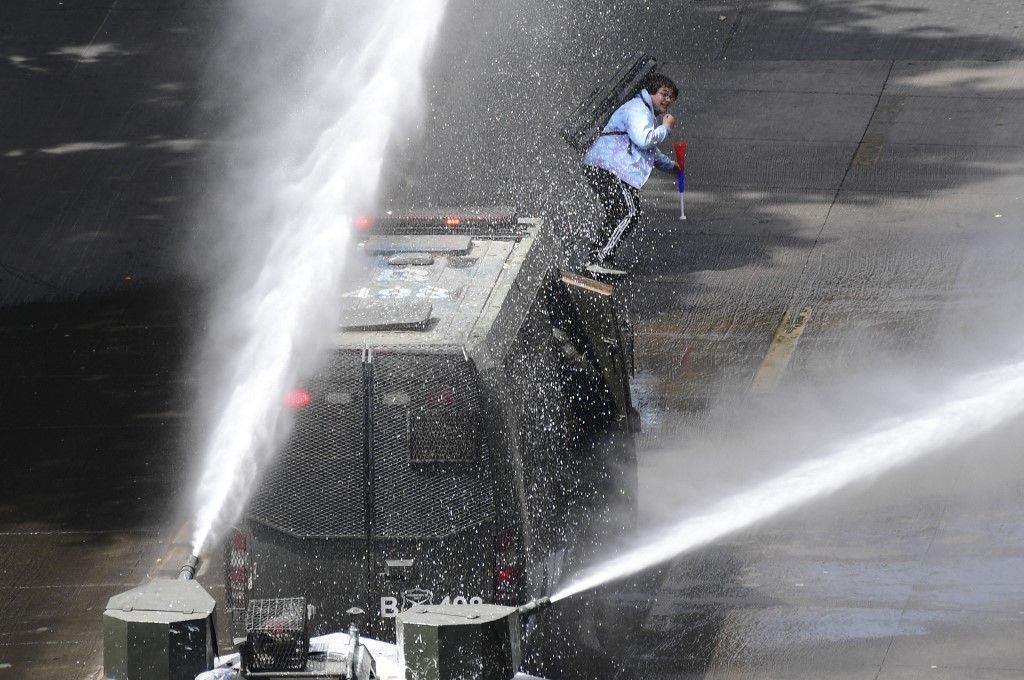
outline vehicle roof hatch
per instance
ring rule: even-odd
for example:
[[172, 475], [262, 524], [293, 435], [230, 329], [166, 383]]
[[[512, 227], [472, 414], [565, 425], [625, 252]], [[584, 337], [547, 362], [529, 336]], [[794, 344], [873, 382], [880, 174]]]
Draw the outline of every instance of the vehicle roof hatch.
[[372, 237], [366, 240], [364, 248], [367, 254], [376, 255], [390, 255], [400, 253], [442, 253], [467, 254], [471, 246], [472, 237], [468, 235], [389, 235], [391, 236]]
[[432, 303], [427, 299], [412, 299], [390, 300], [375, 298], [349, 300], [343, 305], [341, 328], [348, 330], [423, 330], [432, 316]]

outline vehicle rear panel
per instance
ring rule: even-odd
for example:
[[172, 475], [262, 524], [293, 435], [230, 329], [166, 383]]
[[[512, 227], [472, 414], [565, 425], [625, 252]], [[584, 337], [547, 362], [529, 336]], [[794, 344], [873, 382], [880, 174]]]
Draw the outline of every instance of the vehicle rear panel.
[[319, 608], [316, 630], [336, 629], [350, 619], [344, 611], [355, 605], [369, 613], [368, 630], [376, 635], [393, 635], [393, 613], [416, 602], [460, 598], [487, 598], [493, 587], [493, 553], [494, 482], [491, 455], [485, 444], [477, 373], [460, 348], [421, 350], [337, 350], [326, 370], [306, 385], [310, 404], [297, 412], [293, 436], [259, 486], [249, 508], [254, 597], [304, 595]]
[[[387, 598], [397, 598], [399, 608], [416, 604], [408, 591], [419, 590], [418, 597], [438, 601], [446, 597], [486, 597], [490, 589], [491, 571], [492, 519], [494, 515], [494, 479], [490, 452], [484, 445], [480, 399], [475, 370], [459, 349], [447, 352], [374, 351], [372, 361], [373, 389], [371, 420], [372, 436], [372, 553], [376, 572], [371, 578], [375, 597], [382, 598], [380, 608], [386, 610]], [[378, 620], [393, 634], [393, 621], [390, 615]], [[395, 562], [413, 560], [409, 567], [397, 567]]]

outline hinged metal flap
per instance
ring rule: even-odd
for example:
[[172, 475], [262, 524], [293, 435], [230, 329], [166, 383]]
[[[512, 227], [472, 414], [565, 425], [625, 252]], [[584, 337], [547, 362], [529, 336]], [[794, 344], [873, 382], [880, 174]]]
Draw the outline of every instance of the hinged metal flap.
[[468, 235], [403, 235], [397, 234], [390, 236], [372, 237], [366, 240], [364, 247], [366, 253], [373, 255], [389, 255], [399, 253], [451, 253], [464, 255], [468, 253], [471, 247], [472, 237]]
[[388, 300], [375, 296], [363, 299], [358, 298], [349, 300], [343, 305], [341, 327], [345, 329], [390, 330], [413, 330], [422, 329], [431, 318], [432, 304], [429, 300], [413, 298], [404, 298], [396, 300]]
[[616, 108], [636, 95], [646, 78], [657, 69], [658, 63], [651, 55], [641, 54], [621, 68], [606, 85], [594, 91], [570, 113], [561, 134], [571, 147], [581, 152], [586, 151], [600, 133]]

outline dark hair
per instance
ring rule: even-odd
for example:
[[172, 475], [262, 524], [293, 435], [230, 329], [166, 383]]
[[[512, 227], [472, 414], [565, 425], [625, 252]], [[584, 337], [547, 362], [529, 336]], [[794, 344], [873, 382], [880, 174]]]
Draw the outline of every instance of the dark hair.
[[644, 80], [644, 87], [650, 95], [656, 94], [661, 88], [666, 87], [670, 89], [674, 98], [678, 98], [679, 90], [675, 83], [666, 76], [660, 73], [652, 73]]

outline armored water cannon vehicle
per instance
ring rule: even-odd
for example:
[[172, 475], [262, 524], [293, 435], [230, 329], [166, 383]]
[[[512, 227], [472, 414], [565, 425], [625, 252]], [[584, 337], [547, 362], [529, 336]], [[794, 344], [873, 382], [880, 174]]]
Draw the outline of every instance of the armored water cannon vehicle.
[[367, 636], [394, 642], [399, 613], [431, 605], [517, 605], [549, 593], [565, 558], [593, 527], [631, 521], [635, 482], [634, 434], [638, 421], [630, 396], [632, 337], [617, 308], [613, 287], [560, 269], [560, 247], [539, 219], [520, 219], [510, 209], [488, 209], [395, 212], [358, 221], [346, 274], [347, 287], [338, 302], [342, 321], [320, 371], [285, 397], [295, 419], [289, 441], [262, 476], [238, 525], [225, 536], [224, 555], [227, 603], [239, 625], [250, 601], [303, 593], [318, 612], [310, 627], [314, 635], [347, 628], [352, 606], [367, 612], [359, 626]]
[[182, 568], [179, 579], [158, 579], [110, 599], [104, 617], [104, 677], [108, 680], [276, 680], [316, 677], [325, 680], [455, 680], [472, 677], [482, 680], [526, 680], [534, 677], [517, 672], [521, 664], [521, 621], [551, 605], [545, 598], [520, 607], [489, 605], [418, 606], [396, 617], [398, 645], [362, 637], [354, 624], [347, 632], [310, 637], [309, 624], [315, 610], [301, 598], [250, 601], [246, 614], [246, 637], [235, 641], [240, 653], [216, 658], [215, 600], [194, 580], [199, 558], [194, 555]]

